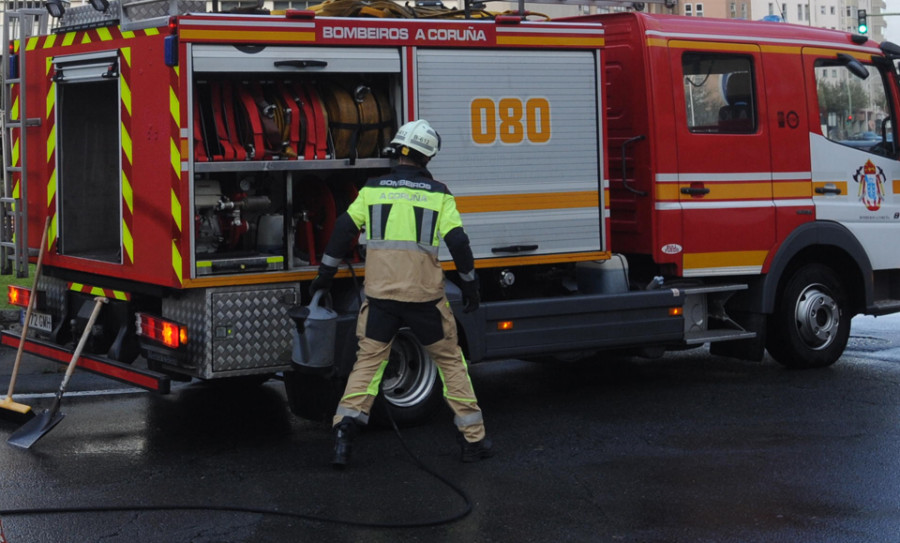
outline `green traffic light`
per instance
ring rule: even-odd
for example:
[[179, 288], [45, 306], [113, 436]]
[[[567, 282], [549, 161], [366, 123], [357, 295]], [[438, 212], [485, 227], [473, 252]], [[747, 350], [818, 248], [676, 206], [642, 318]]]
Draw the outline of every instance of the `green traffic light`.
[[861, 24], [860, 24], [858, 28], [858, 32], [861, 34], [866, 34], [868, 30], [868, 29], [867, 25]]

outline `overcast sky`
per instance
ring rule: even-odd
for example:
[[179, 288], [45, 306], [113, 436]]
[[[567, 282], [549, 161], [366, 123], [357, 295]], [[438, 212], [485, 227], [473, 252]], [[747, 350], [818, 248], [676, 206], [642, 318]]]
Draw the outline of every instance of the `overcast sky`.
[[[895, 43], [900, 44], [900, 16], [889, 16], [884, 18], [887, 25], [885, 33], [885, 39]], [[900, 0], [886, 0], [886, 7], [885, 12], [890, 13], [900, 13]]]

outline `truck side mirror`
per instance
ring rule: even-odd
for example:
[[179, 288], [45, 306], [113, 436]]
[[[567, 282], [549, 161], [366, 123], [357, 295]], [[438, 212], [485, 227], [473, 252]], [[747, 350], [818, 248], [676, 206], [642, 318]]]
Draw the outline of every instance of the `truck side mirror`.
[[887, 41], [883, 41], [880, 46], [881, 51], [889, 58], [900, 58], [900, 45]]
[[845, 67], [854, 75], [862, 79], [868, 79], [869, 73], [865, 66], [855, 58], [850, 55], [843, 53], [838, 53], [837, 56], [838, 60], [842, 62]]

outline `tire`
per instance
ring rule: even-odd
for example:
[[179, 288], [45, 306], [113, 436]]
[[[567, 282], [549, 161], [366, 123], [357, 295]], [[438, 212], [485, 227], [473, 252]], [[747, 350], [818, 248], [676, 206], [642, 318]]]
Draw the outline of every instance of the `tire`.
[[800, 268], [789, 278], [776, 302], [775, 312], [769, 320], [767, 335], [767, 349], [776, 361], [788, 368], [800, 369], [825, 367], [835, 363], [842, 354], [848, 342], [851, 317], [846, 293], [836, 273], [823, 264], [809, 264]]
[[385, 369], [381, 384], [381, 388], [371, 414], [373, 423], [383, 426], [390, 425], [390, 418], [400, 426], [411, 426], [425, 423], [433, 417], [443, 404], [442, 383], [436, 366], [422, 345], [409, 329], [401, 329], [393, 342], [388, 365]]

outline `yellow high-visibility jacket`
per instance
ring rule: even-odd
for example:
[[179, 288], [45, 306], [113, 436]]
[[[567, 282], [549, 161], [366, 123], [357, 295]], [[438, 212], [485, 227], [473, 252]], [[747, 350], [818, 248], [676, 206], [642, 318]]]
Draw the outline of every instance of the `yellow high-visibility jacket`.
[[433, 179], [428, 169], [407, 165], [396, 166], [388, 175], [370, 179], [360, 191], [358, 196], [336, 223], [335, 231], [326, 249], [323, 264], [336, 267], [352, 241], [364, 227], [367, 236], [365, 289], [367, 297], [410, 302], [423, 302], [440, 299], [444, 294], [444, 275], [438, 259], [440, 240], [444, 239], [463, 280], [474, 280], [474, 263], [470, 246], [453, 196], [444, 184]]

